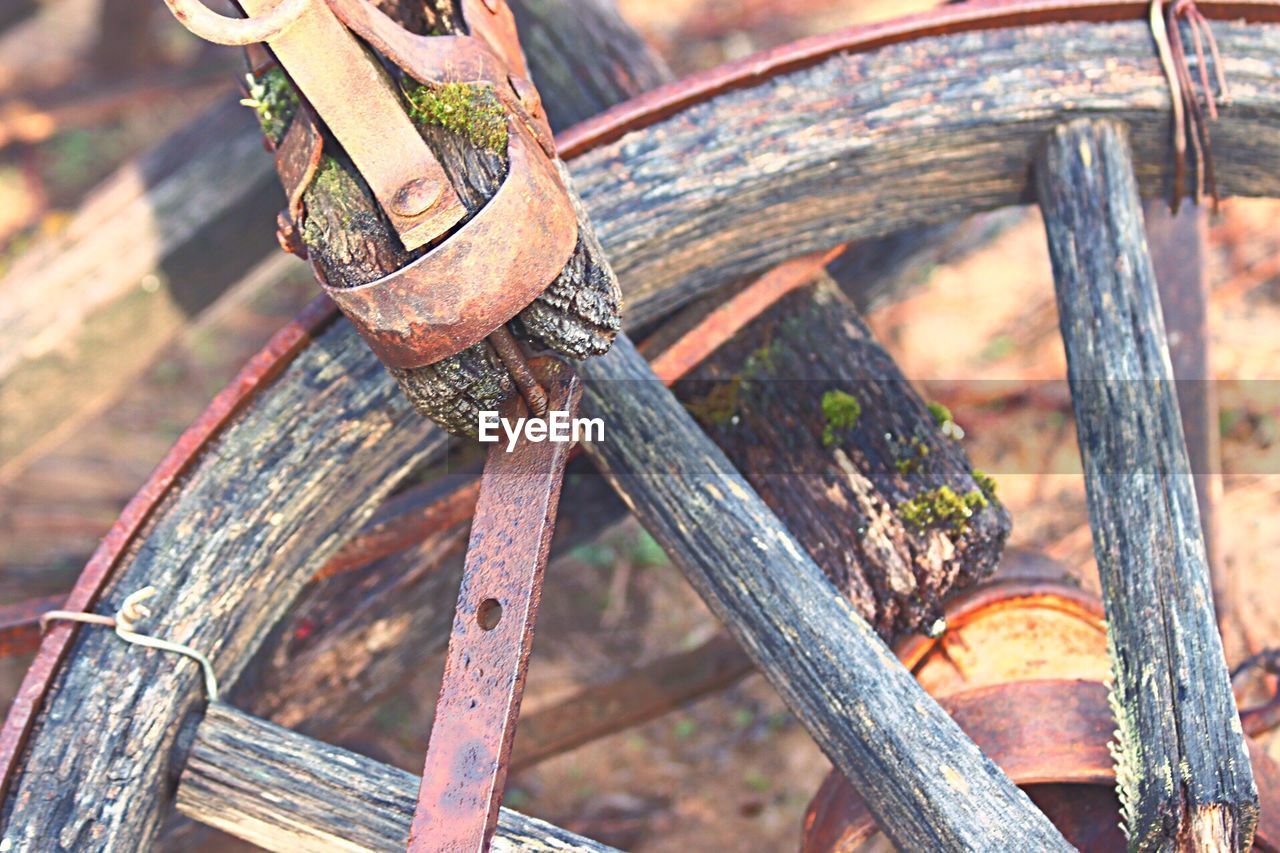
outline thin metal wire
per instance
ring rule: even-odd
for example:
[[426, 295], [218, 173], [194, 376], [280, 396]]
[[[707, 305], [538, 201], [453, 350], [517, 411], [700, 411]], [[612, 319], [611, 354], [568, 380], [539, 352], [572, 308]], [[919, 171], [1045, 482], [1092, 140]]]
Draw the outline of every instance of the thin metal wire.
[[205, 689], [210, 702], [217, 701], [219, 697], [219, 689], [212, 663], [204, 654], [188, 646], [134, 631], [136, 623], [152, 616], [152, 611], [142, 603], [157, 593], [155, 587], [147, 586], [133, 593], [126, 598], [114, 617], [94, 613], [60, 610], [47, 611], [40, 616], [41, 629], [45, 630], [50, 621], [70, 621], [111, 627], [120, 638], [129, 643], [182, 655], [195, 661], [201, 666]]

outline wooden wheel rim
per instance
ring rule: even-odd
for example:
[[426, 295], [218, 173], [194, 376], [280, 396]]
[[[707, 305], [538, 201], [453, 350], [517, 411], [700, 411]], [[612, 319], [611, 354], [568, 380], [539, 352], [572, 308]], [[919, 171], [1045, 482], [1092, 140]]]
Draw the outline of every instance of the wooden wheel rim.
[[[759, 199], [739, 200], [715, 197], [713, 172], [683, 164], [685, 180], [707, 194], [695, 216], [681, 216], [672, 208], [654, 208], [642, 222], [617, 213], [616, 174], [634, 175], [637, 164], [631, 153], [687, 132], [689, 121], [710, 122], [732, 138], [736, 126], [724, 113], [725, 100], [751, 88], [712, 91], [712, 99], [582, 154], [574, 164], [584, 195], [622, 276], [653, 282], [629, 319], [639, 323], [685, 299], [662, 274], [646, 280], [645, 273], [663, 254], [654, 245], [681, 244], [684, 251], [703, 253], [706, 260], [692, 265], [691, 288], [703, 289], [774, 261], [779, 249], [721, 237], [725, 229], [712, 229], [711, 209], [730, 210], [733, 230], [758, 229], [761, 217], [778, 211]], [[173, 488], [182, 472], [200, 463], [204, 447], [252, 403], [254, 394], [287, 368], [333, 317], [331, 307], [318, 302], [304, 317], [277, 336], [180, 441], [117, 522], [75, 587], [67, 607], [84, 610], [93, 606], [109, 582], [129, 576], [123, 559], [168, 499], [173, 513], [181, 508], [180, 492]], [[1276, 27], [1223, 24], [1218, 28], [1229, 74], [1237, 84], [1237, 104], [1214, 128], [1224, 194], [1280, 196], [1278, 174], [1258, 164], [1273, 164], [1280, 149], [1280, 88], [1274, 74], [1260, 75], [1231, 58], [1275, 51], [1280, 35]], [[792, 255], [1025, 199], [1027, 157], [980, 151], [978, 164], [988, 179], [949, 187], [926, 207], [904, 212], [884, 207], [875, 218], [846, 213], [832, 221], [829, 204], [812, 204], [807, 216], [791, 215], [773, 223]], [[1043, 130], [1074, 114], [1104, 112], [1131, 120], [1144, 190], [1154, 194], [1166, 179], [1163, 84], [1153, 54], [1123, 91], [1101, 91], [1087, 82], [1089, 69], [1082, 67], [1076, 101], [1045, 105], [1031, 116], [1017, 109], [961, 127], [995, 126], [1012, 146], [1028, 150]], [[934, 50], [932, 57], [973, 57], [999, 45], [1014, 54], [1019, 44], [1035, 40], [1021, 27], [926, 38], [911, 43], [876, 46], [866, 53], [831, 56], [808, 68], [774, 68], [785, 77], [851, 70], [868, 77], [867, 62], [900, 61], [902, 52]], [[75, 632], [65, 625], [50, 631], [0, 734], [0, 762], [9, 785], [20, 751], [55, 672], [70, 647]], [[911, 149], [903, 140], [920, 138], [921, 126], [909, 123], [897, 127], [897, 137], [879, 133], [861, 149], [850, 142], [838, 154], [847, 179], [870, 180], [883, 200], [893, 186], [905, 193], [916, 173], [905, 167], [895, 172], [882, 160], [866, 160], [870, 148]], [[815, 198], [823, 189], [810, 183], [814, 162], [799, 159], [768, 178], [779, 185], [795, 184]], [[1136, 58], [1146, 33], [1138, 21], [1107, 25]], [[1063, 81], [1035, 80], [1035, 67], [1020, 70], [1033, 81], [1024, 91], [1046, 97], [1059, 90]], [[195, 702], [194, 679], [171, 694], [171, 713]], [[220, 669], [237, 674], [249, 652], [220, 660]], [[1275, 20], [1275, 5], [1248, 6], [1260, 19]], [[1240, 5], [1203, 4], [1206, 12], [1239, 9]], [[832, 134], [847, 130], [834, 119], [826, 125]], [[259, 603], [248, 593], [238, 600], [247, 608]], [[641, 230], [653, 235], [646, 242], [633, 236]], [[718, 249], [705, 251], [714, 232]], [[950, 134], [952, 129], [933, 127], [933, 134]], [[664, 107], [654, 106], [646, 115], [657, 115]], [[632, 192], [642, 192], [646, 184], [637, 182]]]

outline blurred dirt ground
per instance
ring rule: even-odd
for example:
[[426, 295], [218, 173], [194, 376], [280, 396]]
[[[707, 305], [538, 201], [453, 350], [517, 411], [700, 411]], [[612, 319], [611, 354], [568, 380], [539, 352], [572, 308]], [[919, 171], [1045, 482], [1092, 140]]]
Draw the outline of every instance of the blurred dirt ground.
[[[1065, 562], [1089, 589], [1096, 582], [1047, 254], [1038, 215], [1031, 210], [997, 217], [958, 261], [916, 272], [907, 297], [867, 318], [877, 335], [926, 394], [951, 406], [975, 466], [993, 473], [1016, 524], [1011, 544], [1041, 550]], [[829, 766], [765, 681], [755, 675], [718, 696], [551, 760], [511, 778], [506, 804], [616, 845], [642, 851], [794, 849], [804, 808]], [[153, 50], [121, 71], [94, 52], [98, 0], [49, 0], [32, 20], [0, 37], [0, 259], [12, 259], [39, 233], [57, 228], [85, 191], [124, 159], [194, 116], [215, 96], [230, 89], [236, 63], [230, 52], [200, 48], [173, 27], [157, 2]], [[183, 334], [125, 397], [0, 489], [0, 602], [65, 590], [119, 510], [172, 442], [230, 376], [315, 291], [302, 266], [282, 257], [272, 260]], [[1222, 408], [1224, 495], [1220, 510], [1222, 547], [1252, 649], [1280, 644], [1280, 568], [1272, 555], [1280, 551], [1280, 383], [1280, 204], [1232, 199], [1212, 221], [1210, 233], [1214, 366]], [[555, 563], [549, 573], [525, 705], [528, 713], [664, 654], [693, 647], [713, 635], [717, 624], [647, 535], [628, 522]], [[679, 5], [620, 0], [624, 13], [682, 74], [811, 33], [922, 8], [930, 4], [807, 0], [697, 0]], [[417, 772], [441, 671], [436, 660], [341, 738], [344, 744]], [[101, 102], [83, 78], [97, 69], [105, 87], [150, 74], [179, 82], [115, 99], [113, 108], [56, 113], [39, 104]], [[0, 707], [7, 706], [27, 661], [0, 660]], [[1004, 391], [973, 380], [1013, 380]], [[1271, 738], [1270, 751], [1280, 759], [1280, 738]]]

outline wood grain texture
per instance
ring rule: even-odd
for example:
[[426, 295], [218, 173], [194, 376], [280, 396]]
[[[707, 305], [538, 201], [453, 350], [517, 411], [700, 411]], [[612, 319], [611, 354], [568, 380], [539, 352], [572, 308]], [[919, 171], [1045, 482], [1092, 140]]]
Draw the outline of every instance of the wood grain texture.
[[[122, 566], [101, 608], [110, 613], [127, 594], [150, 583], [160, 589], [155, 616], [146, 623], [146, 631], [197, 647], [212, 657], [223, 685], [231, 685], [308, 579], [373, 512], [377, 505], [411, 468], [445, 449], [446, 435], [418, 416], [348, 323], [341, 321], [329, 327], [215, 443], [187, 476], [184, 488], [159, 511]], [[0, 809], [5, 838], [18, 846], [96, 849], [111, 844], [124, 849], [146, 847], [171, 803], [171, 792], [163, 784], [181, 763], [180, 726], [203, 702], [195, 670], [164, 654], [124, 645], [106, 631], [82, 630], [72, 652], [73, 662], [45, 707], [24, 772]], [[38, 736], [46, 725], [57, 731], [103, 731], [90, 750], [77, 739]], [[127, 673], [119, 679], [102, 679], [101, 672]], [[125, 811], [113, 805], [124, 800], [134, 804]]]
[[[460, 547], [465, 545], [468, 525], [462, 525], [413, 550], [387, 558], [352, 577], [337, 578], [307, 589], [264, 646], [250, 682], [239, 686], [233, 702], [258, 715], [315, 737], [331, 737], [337, 726], [368, 710], [371, 700], [398, 686], [425, 654], [441, 650], [447, 641], [462, 563]], [[532, 75], [544, 95], [553, 128], [562, 129], [650, 86], [670, 80], [670, 72], [620, 16], [610, 0], [522, 0], [513, 4]], [[554, 548], [563, 548], [607, 527], [625, 512], [618, 499], [594, 477], [577, 482], [571, 476], [566, 483]]]
[[[938, 220], [1023, 199], [1032, 147], [1051, 123], [1081, 111], [1116, 113], [1136, 120], [1134, 142], [1148, 192], [1157, 191], [1165, 153], [1167, 91], [1151, 57], [1146, 30], [1133, 24], [978, 33], [946, 39], [961, 58], [938, 58], [938, 45], [903, 45], [849, 57], [739, 92], [638, 133], [574, 163], [574, 174], [615, 268], [627, 268], [632, 322], [654, 319], [666, 307], [785, 258], [922, 221]], [[411, 463], [430, 454], [439, 433], [412, 417], [393, 383], [347, 325], [339, 322], [287, 367], [188, 475], [187, 485], [158, 511], [105, 601], [108, 609], [139, 586], [156, 582], [166, 595], [148, 629], [205, 648], [229, 683], [309, 574], [308, 561], [324, 561]], [[175, 761], [176, 726], [200, 700], [195, 672], [155, 653], [125, 648], [100, 632], [84, 631], [46, 705], [22, 774], [3, 807], [4, 833], [18, 844], [34, 837], [93, 848], [116, 836], [125, 845], [144, 842], [167, 802], [161, 782]], [[1214, 24], [1237, 100], [1213, 129], [1223, 191], [1277, 195], [1280, 113], [1280, 30], [1273, 26]], [[750, 156], [677, 157], [697, 133], [710, 138], [722, 111], [725, 135], [753, 145]], [[54, 731], [73, 721], [85, 731], [110, 733], [91, 742], [69, 743]], [[954, 123], [929, 123], [928, 101], [950, 104]], [[964, 74], [1000, 80], [1000, 95], [977, 88]], [[970, 105], [977, 99], [994, 112], [960, 112], [952, 88]], [[841, 84], [820, 92], [805, 87], [827, 79]], [[869, 767], [895, 760], [876, 750]], [[912, 55], [938, 60], [916, 69]], [[898, 92], [914, 92], [918, 100], [893, 100]], [[779, 95], [763, 111], [767, 91]], [[822, 219], [839, 213], [831, 228]]]
[[[403, 851], [420, 781], [414, 775], [351, 752], [308, 738], [220, 703], [211, 704], [195, 733], [189, 759], [178, 784], [177, 807], [182, 813], [263, 847], [284, 853], [299, 851]], [[613, 849], [544, 822], [502, 808], [492, 847], [493, 851], [607, 851]]]
[[[449, 623], [447, 590], [456, 587], [460, 563], [455, 550], [466, 530], [459, 530], [410, 552], [383, 561], [360, 574], [309, 588], [264, 646], [259, 669], [240, 683], [233, 702], [261, 716], [315, 737], [327, 737], [402, 679], [425, 651], [441, 649]], [[569, 4], [562, 0], [538, 0], [514, 5], [537, 81], [552, 81], [553, 91], [569, 93], [548, 105], [554, 127], [561, 128], [670, 77], [669, 71], [605, 1]], [[860, 584], [841, 584], [865, 616], [871, 617], [877, 606], [870, 586], [886, 590], [880, 561], [863, 566], [834, 556], [838, 537], [852, 534], [857, 521], [842, 507], [820, 496], [812, 507], [796, 503], [785, 489], [763, 494], [811, 554], [827, 556], [819, 561], [831, 575], [858, 575]], [[873, 356], [892, 400], [880, 400], [875, 423], [887, 423], [901, 398], [913, 404], [902, 416], [905, 434], [937, 430], [884, 352], [870, 338], [847, 303], [835, 296], [839, 306], [812, 335], [831, 351], [817, 370], [850, 378]], [[851, 260], [843, 266], [851, 290], [883, 296], [900, 271], [923, 253], [934, 252], [950, 226], [873, 241], [850, 249]], [[1008, 527], [1008, 517], [1000, 511], [984, 514], [961, 541], [976, 545], [958, 550], [943, 542], [943, 571], [922, 570], [922, 588], [933, 600], [990, 572]], [[811, 296], [768, 312], [770, 319], [739, 335], [732, 353], [716, 359], [715, 373], [739, 373], [748, 357], [803, 305], [812, 309]], [[874, 623], [887, 641], [938, 616], [932, 606], [914, 608], [909, 619], [895, 601], [886, 601], [890, 614]], [[944, 441], [928, 482], [953, 473], [957, 482], [967, 481], [969, 468], [956, 444]], [[582, 500], [608, 506], [613, 495], [574, 497], [578, 489], [567, 486], [561, 525], [581, 537]], [[910, 565], [915, 558], [900, 523], [892, 526], [899, 536], [895, 565]], [[775, 455], [786, 456], [793, 439], [777, 434], [768, 436]], [[794, 340], [790, 351], [796, 360], [806, 357], [812, 341]], [[712, 436], [723, 445], [745, 449], [732, 433]], [[895, 494], [863, 496], [892, 510]], [[922, 564], [934, 558], [939, 549], [917, 548]], [[729, 451], [740, 467], [744, 453]], [[837, 314], [853, 323], [831, 322]], [[920, 601], [909, 593], [902, 600]]]
[[[1012, 525], [1007, 510], [974, 479], [973, 467], [958, 442], [941, 432], [941, 425], [833, 282], [826, 278], [786, 296], [693, 372], [697, 379], [677, 384], [677, 396], [854, 608], [888, 642], [909, 631], [926, 631], [942, 614], [942, 597], [993, 573]], [[907, 510], [955, 511], [951, 517], [926, 520]]]
[[[1168, 88], [1155, 56], [1148, 26], [1135, 22], [1022, 27], [928, 39], [832, 58], [819, 65], [717, 97], [573, 160], [573, 175], [625, 291], [628, 327], [652, 320], [716, 284], [775, 266], [781, 260], [858, 240], [1033, 199], [1028, 168], [1046, 132], [1076, 115], [1113, 115], [1130, 123], [1140, 186], [1146, 195], [1162, 195], [1172, 177]], [[1280, 26], [1213, 22], [1233, 98], [1211, 130], [1220, 186], [1226, 194], [1279, 196], [1280, 174], [1272, 166], [1280, 157]]]
[[1117, 783], [1132, 850], [1248, 849], [1258, 817], [1258, 800], [1214, 617], [1208, 569], [1153, 267], [1149, 256], [1125, 128], [1117, 122], [1080, 120], [1055, 128], [1035, 169], [1035, 182], [1046, 225], [1104, 603], [1114, 675], [1113, 700], [1118, 723]]
[[[1022, 28], [952, 37], [926, 46], [904, 45], [830, 60], [815, 68], [785, 76], [776, 87], [783, 104], [766, 104], [774, 83], [738, 92], [642, 131], [574, 162], [575, 184], [585, 196], [594, 222], [609, 224], [599, 235], [623, 282], [631, 324], [653, 320], [708, 289], [800, 254], [1027, 199], [1026, 167], [1043, 132], [1069, 114], [1116, 112], [1132, 124], [1143, 194], [1159, 195], [1169, 182], [1167, 90], [1142, 23]], [[244, 128], [232, 134], [207, 133], [168, 147], [163, 161], [193, 174], [212, 171], [216, 180], [200, 179], [198, 195], [124, 169], [102, 196], [134, 199], [106, 216], [88, 209], [68, 240], [46, 243], [40, 288], [26, 288], [29, 299], [5, 298], [3, 306], [29, 305], [32, 318], [56, 304], [119, 306], [100, 321], [112, 329], [144, 274], [171, 269], [162, 259], [182, 246], [209, 247], [211, 261], [257, 260], [268, 245], [279, 200], [249, 118], [229, 104], [222, 108]], [[1280, 196], [1271, 164], [1280, 156], [1276, 112], [1280, 75], [1276, 27], [1215, 23], [1235, 97], [1213, 132], [1225, 192]], [[92, 348], [59, 347], [47, 373], [20, 384], [32, 394], [86, 368], [81, 362], [59, 366], [57, 360]], [[142, 347], [114, 348], [104, 355], [107, 377], [133, 375], [147, 359], [129, 360]], [[65, 339], [43, 320], [12, 339], [16, 344]], [[13, 443], [6, 459], [40, 432], [15, 428], [2, 438]], [[17, 294], [30, 276], [14, 273], [0, 289]], [[108, 256], [120, 274], [88, 275]], [[234, 240], [237, 252], [218, 251], [218, 234]], [[198, 200], [212, 186], [224, 197], [220, 204]], [[72, 406], [71, 395], [57, 391], [49, 405]], [[217, 292], [231, 280], [214, 277], [202, 292]], [[164, 215], [169, 205], [189, 203], [185, 215]], [[70, 287], [76, 295], [55, 299], [51, 293]], [[168, 335], [181, 317], [160, 322]], [[214, 210], [226, 210], [226, 220], [208, 221]], [[684, 244], [679, 253], [668, 250], [672, 238]], [[6, 331], [20, 328], [4, 313]], [[184, 277], [175, 287], [194, 293]], [[740, 141], [751, 158], [733, 150]]]
[[1160, 199], [1144, 203], [1144, 221], [1156, 277], [1190, 466], [1193, 474], [1217, 620], [1229, 665], [1249, 656], [1249, 645], [1232, 581], [1231, 566], [1223, 559], [1217, 529], [1217, 507], [1223, 492], [1218, 397], [1212, 367], [1208, 305], [1209, 293], [1206, 271], [1209, 213], [1207, 208], [1185, 203], [1174, 216]]
[[[320, 565], [359, 527], [394, 484], [415, 465], [445, 448], [445, 435], [414, 412], [376, 362], [360, 364], [364, 343], [345, 325], [334, 324], [306, 349], [263, 397], [222, 434], [187, 475], [185, 486], [156, 516], [123, 564], [99, 609], [113, 613], [127, 594], [150, 584], [160, 590], [144, 630], [201, 650], [213, 658], [221, 682], [230, 684], [306, 581], [306, 565]], [[184, 719], [204, 703], [195, 667], [166, 654], [122, 643], [110, 631], [81, 630], [56, 691], [49, 697], [23, 772], [5, 805], [4, 836], [20, 849], [100, 849], [109, 843], [125, 850], [145, 847], [169, 803], [160, 781], [176, 772], [174, 748]], [[91, 747], [86, 741], [64, 735], [73, 731], [94, 733]]]
[[[373, 712], [379, 699], [397, 687], [431, 654], [443, 650], [451, 626], [468, 527], [466, 523], [442, 532], [416, 547], [381, 560], [363, 570], [308, 586], [275, 628], [229, 696], [232, 703], [266, 719], [321, 739], [332, 739]], [[515, 3], [524, 43], [530, 46], [530, 27], [535, 45], [525, 48], [533, 75], [544, 93], [566, 92], [553, 98], [552, 127], [564, 127], [636, 92], [636, 81], [664, 82], [670, 75], [606, 0], [541, 0], [526, 11], [523, 3]], [[626, 511], [599, 477], [567, 480], [553, 550], [572, 546], [593, 531], [605, 530]], [[166, 849], [193, 849], [200, 828], [189, 823], [164, 834]], [[572, 59], [562, 51], [564, 40], [597, 48]], [[448, 477], [433, 485], [435, 494], [466, 478]], [[567, 85], [578, 77], [592, 81], [588, 87]], [[418, 496], [429, 501], [433, 491]]]
[[827, 578], [745, 480], [662, 385], [628, 339], [621, 335], [608, 355], [582, 363], [584, 414], [605, 419], [605, 440], [584, 446], [637, 516], [674, 559], [699, 594], [755, 662], [834, 764], [856, 784], [894, 842], [904, 849], [1068, 849], [1056, 830], [923, 690], [847, 600], [835, 592]]

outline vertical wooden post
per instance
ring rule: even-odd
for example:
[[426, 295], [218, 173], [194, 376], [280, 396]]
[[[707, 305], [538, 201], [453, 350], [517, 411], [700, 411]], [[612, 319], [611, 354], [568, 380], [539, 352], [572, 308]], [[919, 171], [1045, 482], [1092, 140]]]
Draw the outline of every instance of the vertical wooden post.
[[1185, 202], [1176, 216], [1171, 214], [1166, 200], [1152, 199], [1143, 206], [1146, 231], [1157, 282], [1185, 439], [1194, 482], [1218, 624], [1228, 662], [1238, 661], [1249, 653], [1238, 617], [1227, 568], [1221, 556], [1216, 520], [1216, 505], [1221, 496], [1222, 486], [1217, 396], [1211, 366], [1208, 318], [1208, 291], [1205, 279], [1205, 248], [1207, 240], [1207, 209]]
[[1114, 672], [1113, 700], [1118, 722], [1117, 778], [1131, 849], [1246, 849], [1256, 826], [1258, 799], [1215, 622], [1206, 557], [1153, 268], [1143, 231], [1143, 222], [1125, 127], [1112, 121], [1077, 120], [1054, 129], [1036, 165], [1036, 187], [1047, 230], [1097, 558], [1108, 622]]

